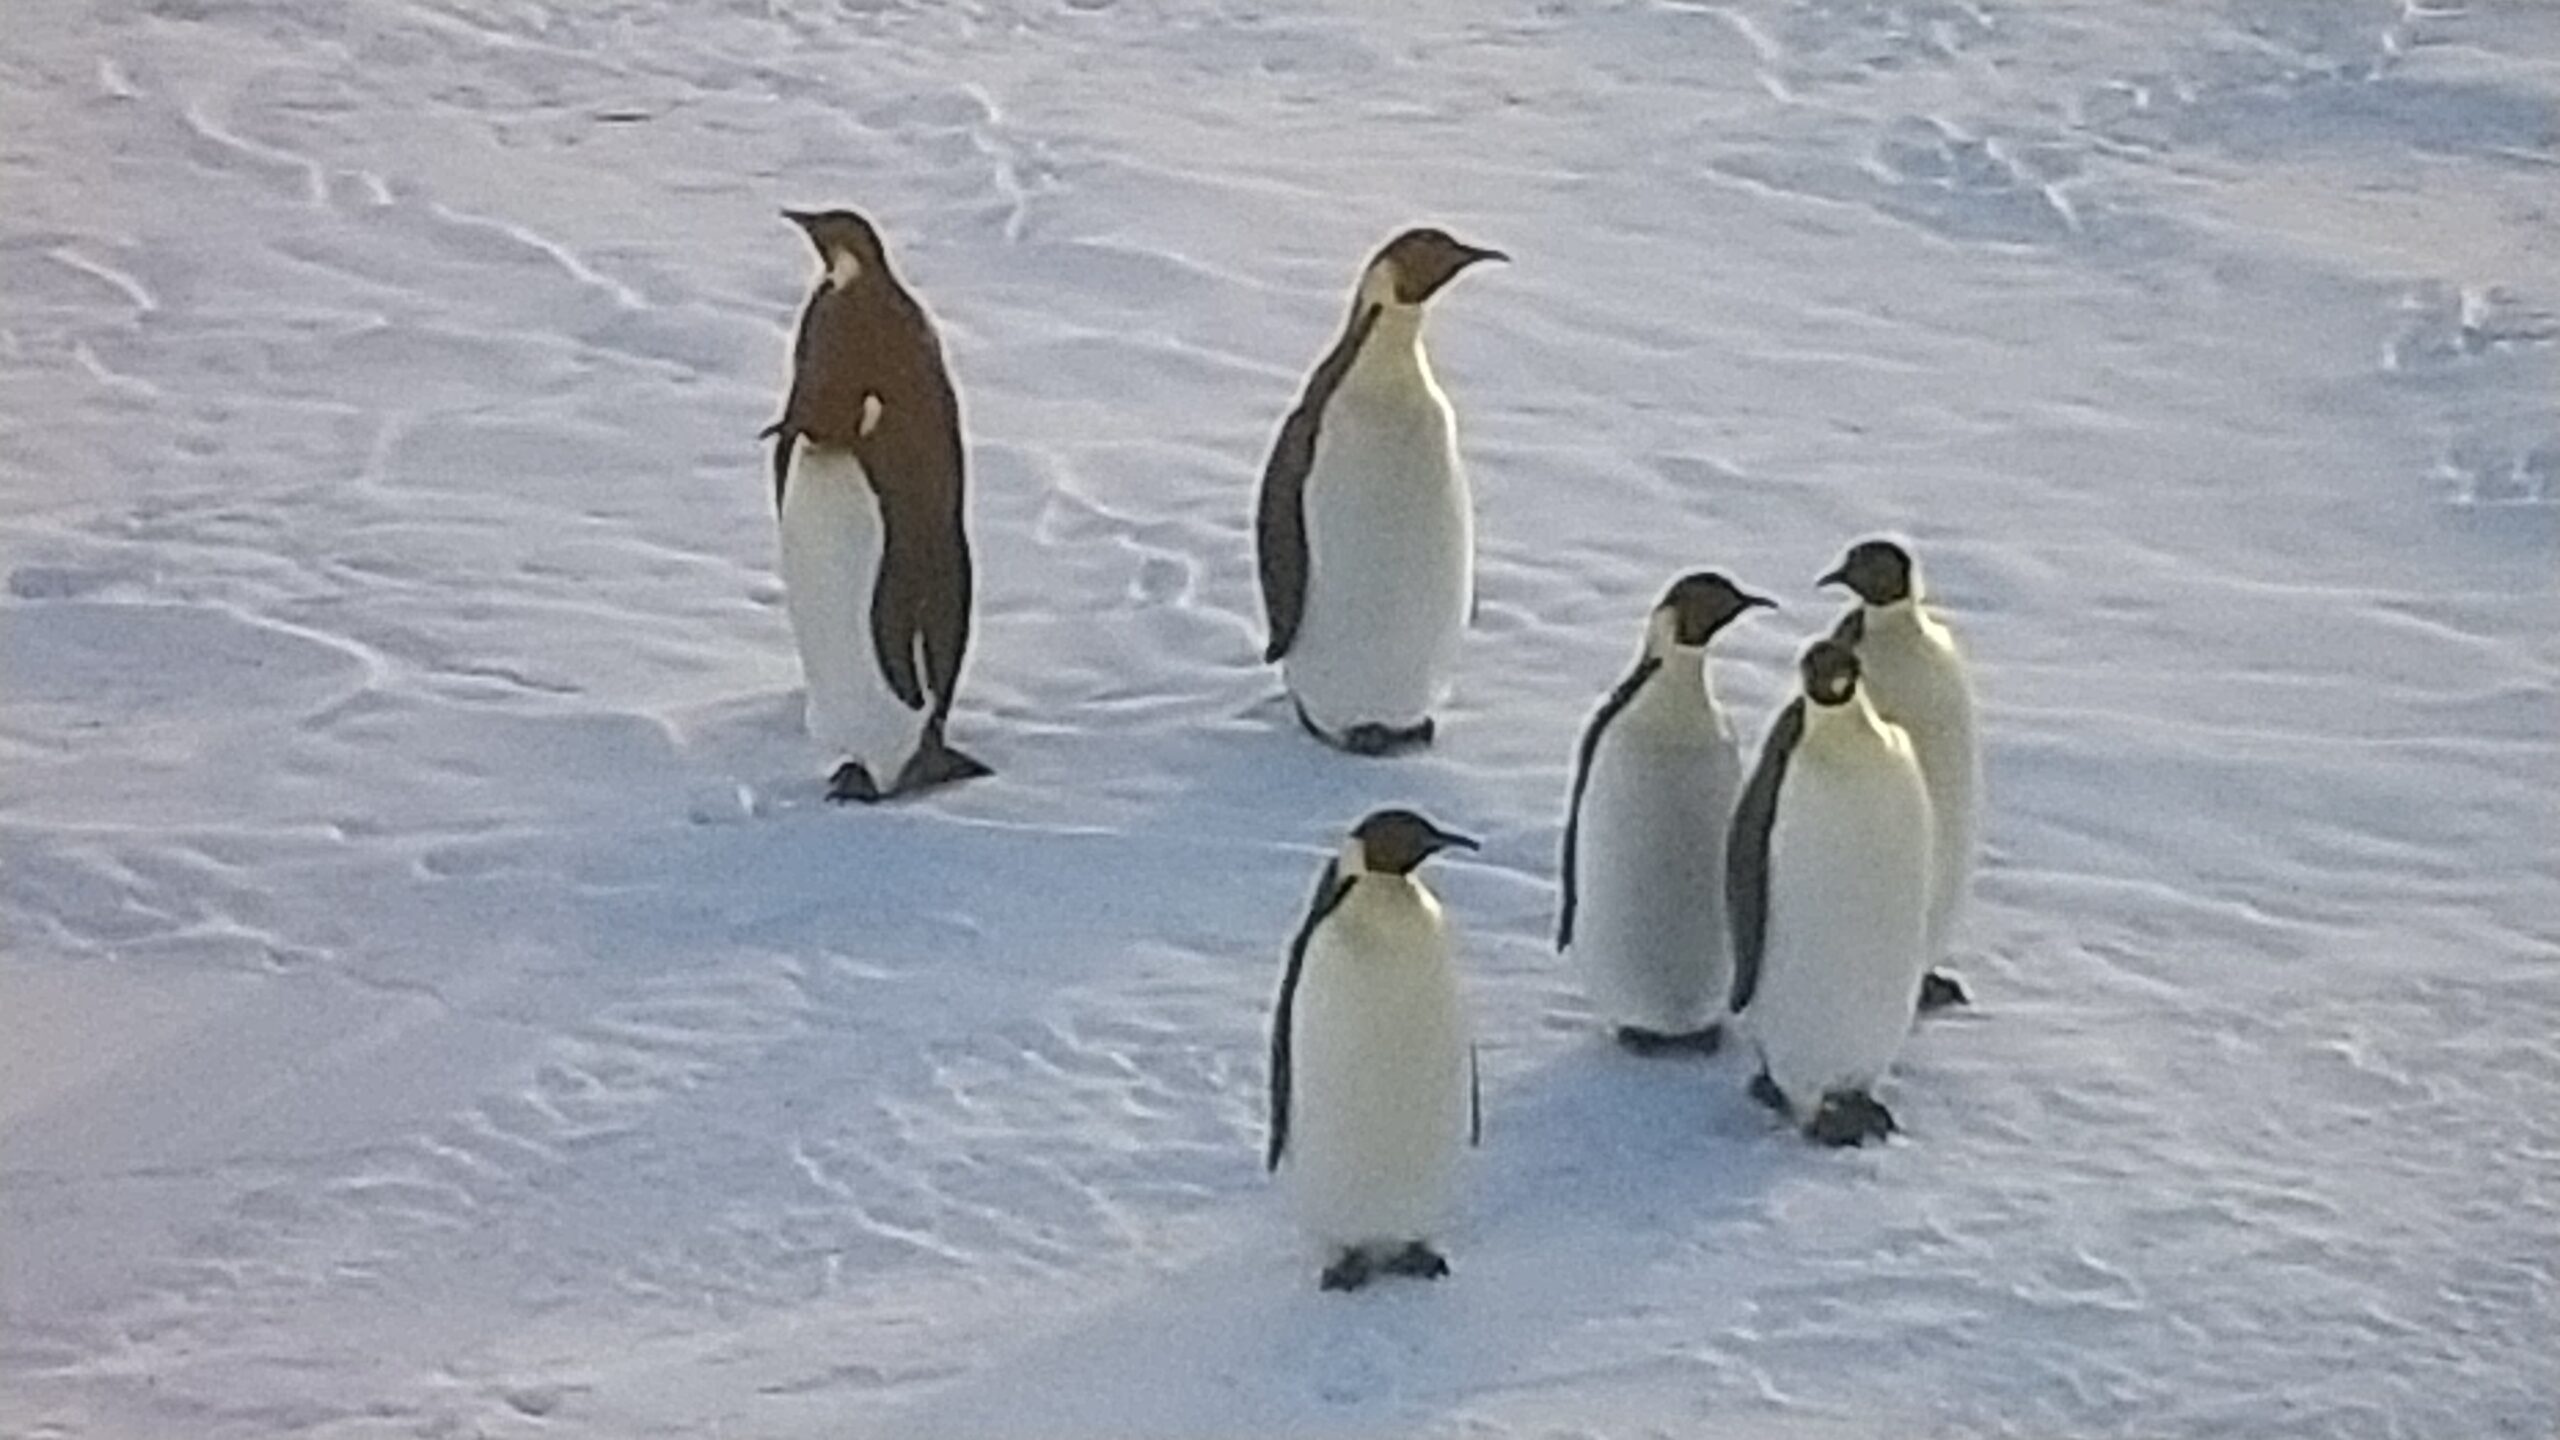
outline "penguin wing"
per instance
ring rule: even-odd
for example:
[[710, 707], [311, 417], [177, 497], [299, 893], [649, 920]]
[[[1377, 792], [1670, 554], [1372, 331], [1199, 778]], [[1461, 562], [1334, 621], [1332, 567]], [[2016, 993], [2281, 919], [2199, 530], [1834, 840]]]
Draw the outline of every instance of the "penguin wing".
[[1580, 738], [1563, 836], [1560, 869], [1561, 898], [1556, 943], [1559, 953], [1571, 945], [1578, 900], [1578, 842], [1579, 814], [1597, 749], [1607, 728], [1660, 667], [1660, 658], [1647, 656], [1627, 675], [1591, 716]]
[[1483, 1134], [1479, 1048], [1471, 1043], [1469, 1049], [1470, 1073], [1470, 1145], [1480, 1148]]
[[1291, 1031], [1295, 997], [1308, 947], [1316, 927], [1340, 905], [1358, 879], [1341, 877], [1337, 862], [1328, 862], [1319, 880], [1309, 910], [1293, 940], [1277, 1000], [1270, 1039], [1269, 1091], [1269, 1131], [1265, 1169], [1275, 1171], [1286, 1149], [1291, 1097]]
[[1304, 507], [1305, 487], [1313, 466], [1322, 414], [1376, 323], [1382, 307], [1364, 305], [1332, 349], [1318, 365], [1298, 403], [1284, 421], [1264, 470], [1257, 508], [1258, 561], [1269, 632], [1263, 661], [1274, 664], [1289, 652], [1304, 614], [1309, 554]]
[[885, 684], [910, 711], [924, 709], [927, 700], [919, 674], [918, 645], [921, 633], [922, 592], [928, 587], [931, 546], [915, 533], [923, 522], [913, 514], [912, 502], [892, 502], [885, 491], [880, 495], [884, 538], [872, 596], [870, 628], [875, 658]]
[[947, 716], [969, 639], [974, 577], [965, 528], [965, 457], [957, 401], [931, 321], [911, 298], [896, 292], [850, 388], [853, 430], [842, 438], [860, 460], [880, 505], [883, 535], [880, 575], [874, 594], [872, 634], [882, 674], [893, 691], [912, 710], [932, 704], [936, 719]]
[[1783, 709], [1770, 728], [1753, 772], [1737, 802], [1728, 838], [1726, 886], [1727, 915], [1732, 940], [1734, 975], [1729, 1009], [1739, 1013], [1750, 1002], [1759, 980], [1765, 942], [1770, 837], [1783, 778], [1804, 726], [1804, 700], [1800, 697]]

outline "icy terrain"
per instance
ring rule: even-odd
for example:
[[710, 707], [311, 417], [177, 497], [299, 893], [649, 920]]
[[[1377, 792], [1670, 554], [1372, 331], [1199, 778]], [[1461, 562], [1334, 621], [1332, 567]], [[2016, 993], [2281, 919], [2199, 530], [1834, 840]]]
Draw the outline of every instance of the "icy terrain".
[[[1783, 0], [1263, 5], [1237, 0], [12, 0], [0, 53], [0, 1432], [15, 1437], [2014, 1435], [2524, 1437], [2560, 1424], [2560, 4], [2338, 0]], [[1755, 734], [1848, 539], [1907, 532], [1977, 660], [1988, 729], [1988, 853], [1960, 955], [1980, 1007], [1921, 1027], [1888, 1094], [1909, 1133], [1883, 1151], [1818, 1153], [1748, 1105], [1741, 1062], [1638, 1062], [1605, 1046], [1547, 941], [1567, 755], [1669, 575], [1714, 564], [1789, 606], [1736, 627], [1721, 688]], [[954, 732], [1000, 779], [882, 813], [830, 809], [803, 739], [760, 450], [811, 262], [782, 205], [862, 206], [944, 327], [971, 430], [982, 610]], [[1318, 751], [1287, 722], [1260, 646], [1248, 519], [1261, 456], [1372, 246], [1424, 219], [1517, 256], [1452, 288], [1433, 330], [1479, 493], [1485, 606], [1433, 753], [1369, 764]], [[1483, 1040], [1489, 1123], [1444, 1283], [1324, 1297], [1259, 1172], [1263, 1026], [1288, 930], [1341, 826], [1392, 799], [1489, 838], [1485, 855], [1441, 867]]]

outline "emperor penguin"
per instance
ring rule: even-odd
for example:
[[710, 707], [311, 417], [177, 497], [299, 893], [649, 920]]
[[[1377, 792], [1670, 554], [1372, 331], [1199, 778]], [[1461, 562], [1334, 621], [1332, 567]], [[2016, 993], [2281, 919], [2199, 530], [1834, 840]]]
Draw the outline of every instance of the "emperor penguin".
[[1743, 776], [1737, 740], [1708, 680], [1705, 650], [1713, 635], [1746, 612], [1775, 602], [1741, 590], [1721, 574], [1699, 571], [1676, 580], [1649, 614], [1638, 662], [1592, 716], [1580, 738], [1562, 842], [1557, 947], [1581, 964], [1593, 1003], [1623, 1046], [1643, 1055], [1679, 1051], [1712, 1055], [1719, 1045], [1733, 968], [1723, 900], [1726, 837]]
[[1472, 498], [1459, 457], [1454, 413], [1429, 364], [1422, 336], [1426, 305], [1455, 277], [1480, 262], [1508, 260], [1501, 252], [1458, 241], [1442, 230], [1424, 227], [1399, 234], [1376, 253], [1361, 273], [1344, 328], [1283, 423], [1262, 477], [1257, 516], [1259, 571], [1269, 630], [1264, 662], [1278, 664], [1302, 725], [1319, 739], [1355, 754], [1377, 755], [1430, 742], [1475, 600]]
[[[1928, 922], [1930, 965], [1943, 967], [1957, 919], [1968, 893], [1977, 852], [1981, 774], [1973, 688], [1964, 656], [1949, 626], [1927, 605], [1920, 571], [1906, 548], [1887, 538], [1858, 542], [1819, 584], [1847, 586], [1862, 602], [1842, 617], [1831, 636], [1858, 654], [1866, 692], [1879, 715], [1908, 733], [1930, 792], [1935, 819], [1934, 868]], [[1946, 970], [1933, 968], [1921, 994], [1922, 1010], [1970, 1002], [1962, 983]]]
[[965, 469], [958, 404], [932, 320], [892, 273], [878, 232], [861, 215], [842, 210], [785, 213], [816, 247], [822, 271], [800, 319], [793, 351], [793, 377], [781, 419], [768, 429], [786, 606], [807, 682], [806, 726], [813, 737], [841, 757], [827, 789], [830, 800], [872, 802], [990, 773], [986, 766], [947, 744], [944, 732], [971, 636], [973, 571], [965, 517]]
[[1361, 820], [1326, 867], [1288, 953], [1270, 1034], [1268, 1169], [1276, 1173], [1301, 1227], [1327, 1254], [1319, 1288], [1354, 1291], [1380, 1273], [1438, 1279], [1450, 1268], [1431, 1240], [1448, 1209], [1462, 1147], [1482, 1140], [1480, 1090], [1449, 929], [1440, 903], [1415, 873], [1424, 860], [1446, 848], [1477, 849], [1477, 844], [1406, 809], [1382, 809]]
[[1928, 791], [1908, 735], [1879, 716], [1862, 688], [1860, 660], [1848, 647], [1827, 639], [1815, 642], [1801, 658], [1802, 693], [1774, 721], [1735, 814], [1728, 848], [1727, 900], [1734, 950], [1732, 1005], [1763, 1063], [1752, 1094], [1788, 1114], [1816, 1141], [1856, 1146], [1896, 1130], [1894, 1117], [1871, 1093], [1909, 1031], [1927, 965], [1926, 919], [1931, 889], [1933, 822]]

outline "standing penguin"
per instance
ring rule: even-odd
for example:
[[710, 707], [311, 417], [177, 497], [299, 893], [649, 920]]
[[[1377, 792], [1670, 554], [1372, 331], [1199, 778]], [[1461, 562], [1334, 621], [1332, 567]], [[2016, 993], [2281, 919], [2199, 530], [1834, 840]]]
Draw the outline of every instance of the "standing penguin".
[[1928, 960], [1926, 945], [1933, 826], [1927, 790], [1907, 735], [1879, 717], [1861, 688], [1859, 660], [1847, 647], [1825, 639], [1809, 647], [1800, 663], [1803, 691], [1775, 720], [1734, 817], [1728, 851], [1727, 896], [1735, 964], [1732, 1004], [1763, 1060], [1754, 1095], [1791, 1115], [1810, 1137], [1831, 1145], [1854, 1145], [1892, 1133], [1895, 1119], [1870, 1093], [1909, 1031]]
[[[1890, 540], [1873, 539], [1858, 543], [1820, 583], [1846, 585], [1863, 603], [1842, 617], [1831, 637], [1858, 654], [1866, 691], [1879, 714], [1909, 735], [1931, 795], [1935, 819], [1934, 870], [1928, 920], [1928, 951], [1932, 967], [1944, 964], [1955, 921], [1967, 895], [1977, 851], [1981, 765], [1972, 686], [1963, 656], [1949, 627], [1925, 605], [1920, 572], [1906, 549]], [[1968, 1003], [1965, 987], [1951, 973], [1933, 968], [1921, 994], [1923, 1010]]]
[[816, 246], [823, 272], [801, 318], [794, 348], [794, 375], [782, 418], [769, 428], [787, 610], [807, 678], [807, 729], [842, 758], [827, 791], [830, 800], [870, 802], [988, 773], [987, 767], [945, 743], [945, 728], [970, 637], [973, 573], [965, 522], [965, 470], [957, 402], [932, 321], [892, 274], [879, 236], [863, 216], [835, 209], [820, 213], [785, 211]]
[[1284, 422], [1263, 475], [1257, 518], [1259, 569], [1269, 629], [1265, 663], [1278, 663], [1302, 724], [1321, 740], [1356, 754], [1375, 755], [1429, 742], [1474, 601], [1473, 505], [1458, 454], [1454, 414], [1428, 363], [1421, 337], [1425, 306], [1454, 276], [1482, 261], [1508, 259], [1497, 251], [1462, 243], [1439, 229], [1413, 229], [1388, 242], [1362, 271], [1344, 330]]
[[1378, 1272], [1437, 1279], [1449, 1268], [1429, 1239], [1446, 1214], [1462, 1144], [1481, 1141], [1481, 1113], [1472, 1046], [1457, 980], [1452, 942], [1439, 902], [1413, 871], [1442, 849], [1478, 846], [1405, 809], [1386, 809], [1362, 819], [1324, 873], [1289, 953], [1271, 1029], [1268, 1168], [1278, 1173], [1302, 1227], [1328, 1253], [1321, 1289], [1357, 1290]]
[[1647, 1055], [1676, 1049], [1711, 1055], [1722, 1041], [1721, 1018], [1731, 986], [1731, 951], [1722, 897], [1727, 832], [1743, 777], [1737, 742], [1707, 680], [1704, 648], [1718, 631], [1751, 608], [1773, 606], [1773, 601], [1741, 591], [1722, 575], [1700, 572], [1676, 580], [1649, 616], [1639, 662], [1594, 714], [1581, 736], [1563, 836], [1557, 948], [1581, 961], [1595, 1006], [1626, 1048]]

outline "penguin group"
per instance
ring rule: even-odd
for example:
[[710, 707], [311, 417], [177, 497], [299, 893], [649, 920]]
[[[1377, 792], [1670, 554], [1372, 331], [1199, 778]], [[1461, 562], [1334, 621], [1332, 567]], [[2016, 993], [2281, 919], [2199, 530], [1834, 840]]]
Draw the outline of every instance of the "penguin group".
[[[1737, 728], [1717, 698], [1706, 650], [1729, 625], [1776, 602], [1713, 570], [1680, 575], [1646, 614], [1635, 660], [1580, 732], [1563, 813], [1555, 939], [1617, 1044], [1641, 1056], [1712, 1056], [1733, 1037], [1757, 1062], [1747, 1091], [1815, 1142], [1847, 1146], [1885, 1139], [1900, 1127], [1876, 1094], [1919, 1012], [1970, 1000], [1943, 962], [1975, 866], [1981, 758], [1967, 663], [1906, 545], [1878, 537], [1857, 542], [1818, 583], [1847, 589], [1851, 606], [1799, 653], [1793, 697], [1767, 722], [1747, 774]], [[992, 774], [945, 735], [970, 640], [973, 586], [960, 410], [932, 319], [896, 277], [873, 225], [843, 209], [786, 213], [816, 249], [820, 272], [799, 320], [782, 417], [767, 429], [786, 609], [806, 680], [805, 728], [830, 754], [829, 799], [870, 804]], [[1328, 747], [1375, 758], [1431, 745], [1476, 603], [1474, 520], [1453, 407], [1428, 363], [1423, 319], [1459, 275], [1507, 255], [1425, 227], [1392, 238], [1361, 268], [1342, 327], [1280, 425], [1253, 507], [1267, 644], [1299, 726]], [[1267, 1165], [1322, 1258], [1321, 1288], [1353, 1291], [1384, 1275], [1434, 1279], [1450, 1272], [1437, 1241], [1464, 1151], [1483, 1139], [1481, 1088], [1449, 916], [1419, 872], [1435, 856], [1478, 844], [1409, 809], [1385, 807], [1359, 820], [1324, 866], [1285, 956], [1269, 1031]]]

